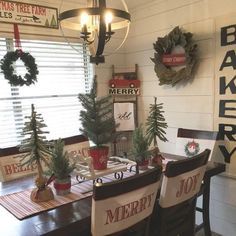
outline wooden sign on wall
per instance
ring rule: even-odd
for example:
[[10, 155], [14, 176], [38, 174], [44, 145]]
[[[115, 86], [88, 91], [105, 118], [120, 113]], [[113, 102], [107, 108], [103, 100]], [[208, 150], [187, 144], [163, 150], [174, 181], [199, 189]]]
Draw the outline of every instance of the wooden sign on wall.
[[0, 1], [0, 22], [7, 23], [15, 23], [25, 25], [37, 26], [49, 28], [53, 28], [57, 29], [59, 28], [58, 23], [58, 12], [57, 8], [55, 8], [44, 6], [26, 3], [21, 2], [7, 1], [3, 0], [5, 1]]
[[236, 16], [224, 16], [216, 19], [216, 49], [215, 78], [215, 104], [214, 125], [214, 129], [219, 131], [219, 140], [225, 140], [228, 145], [219, 145], [219, 148], [222, 153], [224, 157], [224, 161], [227, 165], [226, 172], [229, 176], [233, 176], [236, 177], [236, 95], [236, 54], [235, 50], [236, 44]]

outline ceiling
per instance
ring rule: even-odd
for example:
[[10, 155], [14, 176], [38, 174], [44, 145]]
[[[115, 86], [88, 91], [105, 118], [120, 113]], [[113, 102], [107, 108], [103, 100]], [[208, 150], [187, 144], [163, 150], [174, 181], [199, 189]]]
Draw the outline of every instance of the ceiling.
[[152, 2], [155, 0], [125, 0], [125, 1], [127, 5], [129, 10], [140, 6], [146, 4], [150, 2]]
[[[156, 0], [123, 0], [125, 1], [127, 5], [129, 10], [133, 9], [140, 6], [147, 4], [154, 1], [158, 1]], [[68, 3], [82, 4], [82, 5], [86, 3], [87, 0], [58, 0], [59, 2], [63, 1], [65, 5], [66, 1]], [[107, 4], [109, 1], [109, 3], [114, 4], [121, 4], [122, 2], [122, 0], [107, 0]], [[47, 0], [47, 1], [51, 2], [53, 2], [56, 0]], [[43, 1], [47, 2], [46, 1], [46, 0], [41, 0]]]

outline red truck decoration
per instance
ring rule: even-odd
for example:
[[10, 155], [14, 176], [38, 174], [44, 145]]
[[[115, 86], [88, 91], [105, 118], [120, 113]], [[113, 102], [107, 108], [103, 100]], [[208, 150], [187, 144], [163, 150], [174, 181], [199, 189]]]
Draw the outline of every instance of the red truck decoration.
[[139, 95], [140, 93], [140, 80], [137, 80], [137, 74], [132, 72], [127, 72], [129, 73], [117, 73], [113, 75], [113, 80], [112, 78], [109, 82], [109, 94], [114, 95]]
[[109, 82], [109, 94], [114, 95], [139, 95], [140, 93], [140, 80], [134, 80], [116, 79], [111, 79]]

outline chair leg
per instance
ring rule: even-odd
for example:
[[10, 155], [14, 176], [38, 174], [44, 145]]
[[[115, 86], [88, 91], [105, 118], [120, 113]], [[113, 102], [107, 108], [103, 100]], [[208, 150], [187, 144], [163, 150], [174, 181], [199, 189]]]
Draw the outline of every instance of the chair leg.
[[203, 211], [202, 213], [203, 217], [203, 221], [205, 236], [209, 236], [213, 235], [211, 233], [210, 223], [209, 214], [209, 209], [210, 193], [210, 179], [207, 178], [204, 183], [203, 196]]

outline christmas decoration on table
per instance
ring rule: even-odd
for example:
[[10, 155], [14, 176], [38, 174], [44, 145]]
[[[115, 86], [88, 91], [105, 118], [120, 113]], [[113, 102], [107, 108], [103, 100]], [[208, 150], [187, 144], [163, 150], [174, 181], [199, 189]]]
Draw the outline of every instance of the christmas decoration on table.
[[64, 146], [65, 146], [64, 142], [60, 139], [59, 139], [55, 141], [54, 142], [52, 150], [52, 155], [49, 164], [49, 169], [51, 173], [54, 180], [54, 187], [56, 190], [57, 195], [64, 195], [70, 192], [71, 184], [71, 175], [70, 177], [71, 172], [75, 169], [75, 163], [70, 163], [68, 153], [64, 151]]
[[190, 157], [194, 156], [198, 154], [200, 150], [200, 146], [199, 143], [198, 143], [193, 140], [191, 141], [190, 141], [186, 144], [184, 148], [186, 156]]
[[139, 173], [139, 170], [143, 170], [148, 168], [149, 160], [151, 157], [151, 153], [149, 150], [149, 145], [147, 137], [144, 132], [143, 126], [141, 125], [140, 124], [133, 132], [132, 140], [133, 142], [132, 153], [134, 161], [136, 162], [136, 173]]
[[53, 193], [51, 189], [48, 185], [52, 181], [51, 177], [49, 180], [44, 176], [43, 172], [42, 163], [44, 163], [47, 167], [48, 165], [47, 157], [51, 157], [51, 151], [49, 150], [52, 145], [51, 143], [47, 141], [44, 134], [49, 133], [43, 130], [46, 126], [43, 119], [40, 114], [36, 112], [33, 103], [31, 106], [31, 116], [27, 116], [28, 121], [25, 122], [25, 126], [22, 133], [26, 137], [22, 142], [19, 150], [24, 153], [20, 158], [21, 166], [37, 166], [38, 171], [37, 176], [35, 180], [36, 188], [33, 189], [30, 197], [32, 201], [37, 202], [47, 201], [53, 199], [54, 197]]
[[[34, 57], [29, 54], [31, 53], [26, 53], [21, 50], [22, 49], [18, 49], [14, 51], [7, 52], [4, 57], [1, 61], [1, 69], [4, 75], [5, 79], [9, 81], [9, 83], [13, 86], [21, 86], [25, 85], [28, 86], [35, 83], [37, 80], [38, 69], [37, 68]], [[23, 78], [21, 75], [19, 75], [15, 74], [15, 68], [14, 64], [19, 58], [24, 64], [27, 71]]]
[[79, 94], [78, 98], [82, 105], [84, 109], [80, 113], [80, 119], [82, 126], [80, 130], [84, 135], [88, 137], [90, 141], [92, 141], [96, 146], [89, 149], [89, 153], [93, 160], [93, 165], [95, 170], [102, 169], [107, 169], [108, 153], [110, 147], [103, 145], [113, 141], [116, 126], [113, 114], [113, 103], [110, 95], [102, 97], [97, 97], [97, 81], [95, 75], [92, 88], [89, 94]]
[[[182, 81], [186, 81], [190, 80], [193, 76], [197, 62], [197, 56], [196, 58], [197, 48], [197, 44], [194, 44], [192, 38], [193, 34], [189, 32], [185, 33], [178, 27], [175, 27], [169, 34], [161, 38], [159, 36], [157, 41], [153, 45], [156, 52], [154, 54], [154, 58], [150, 58], [155, 64], [154, 71], [155, 69], [156, 74], [159, 79], [159, 85], [170, 85], [174, 86]], [[174, 70], [171, 66], [179, 66], [184, 64], [184, 67], [178, 70]], [[178, 49], [182, 53], [174, 54], [173, 52]]]
[[163, 115], [164, 111], [162, 110], [163, 108], [163, 103], [157, 104], [157, 99], [158, 98], [154, 97], [154, 104], [150, 104], [149, 113], [149, 115], [146, 122], [146, 134], [149, 146], [153, 143], [153, 149], [151, 150], [152, 154], [152, 165], [156, 166], [157, 165], [161, 166], [162, 164], [162, 160], [164, 159], [160, 153], [160, 151], [158, 147], [157, 138], [164, 142], [168, 141], [166, 137], [165, 138], [166, 133], [165, 130], [168, 126]]

